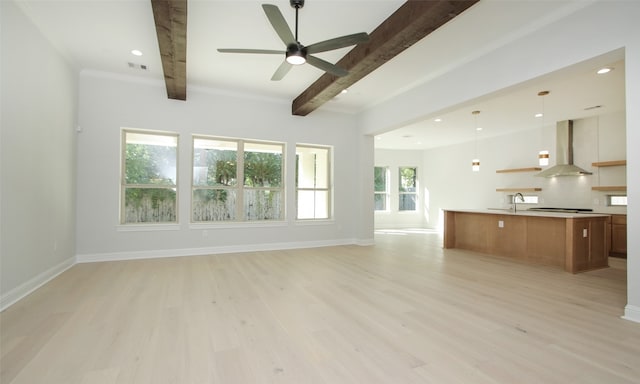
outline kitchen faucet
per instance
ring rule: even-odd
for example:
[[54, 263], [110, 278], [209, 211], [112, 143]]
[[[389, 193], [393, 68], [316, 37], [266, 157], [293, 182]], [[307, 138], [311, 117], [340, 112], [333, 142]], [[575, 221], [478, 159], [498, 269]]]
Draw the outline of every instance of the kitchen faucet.
[[524, 197], [521, 192], [520, 194], [518, 191], [513, 197], [513, 207], [514, 213], [517, 213], [517, 203], [519, 197], [520, 199], [520, 200], [523, 204], [525, 201]]

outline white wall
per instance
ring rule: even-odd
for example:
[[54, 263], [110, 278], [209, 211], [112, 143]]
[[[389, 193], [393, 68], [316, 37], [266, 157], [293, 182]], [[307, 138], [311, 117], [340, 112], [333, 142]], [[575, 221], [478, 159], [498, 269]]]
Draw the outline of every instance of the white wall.
[[537, 152], [542, 142], [551, 152], [550, 166], [555, 165], [557, 159], [555, 155], [555, 125], [477, 141], [478, 156], [481, 161], [481, 171], [476, 173], [471, 170], [471, 161], [475, 155], [475, 142], [466, 143], [422, 151], [399, 151], [379, 149], [375, 151], [375, 166], [391, 166], [391, 186], [397, 185], [397, 167], [405, 165], [418, 164], [420, 185], [420, 208], [418, 213], [397, 212], [397, 193], [392, 189], [392, 209], [388, 212], [376, 212], [376, 228], [405, 228], [413, 226], [442, 229], [442, 209], [469, 209], [508, 208], [511, 192], [496, 192], [496, 188], [513, 188], [532, 187], [541, 188], [542, 191], [524, 193], [540, 197], [538, 206], [589, 208], [602, 213], [626, 213], [626, 207], [607, 207], [607, 192], [592, 191], [591, 186], [606, 185], [626, 185], [626, 167], [597, 168], [590, 165], [594, 162], [626, 159], [626, 143], [625, 112], [617, 112], [590, 118], [574, 120], [574, 162], [594, 175], [581, 177], [540, 178], [534, 176], [536, 172], [510, 173], [495, 173], [500, 169], [537, 167]]
[[[428, 217], [428, 200], [424, 200], [428, 193], [425, 184], [423, 157], [423, 151], [415, 151], [405, 150], [401, 151], [387, 150], [380, 149], [375, 151], [375, 166], [389, 168], [389, 179], [390, 199], [388, 211], [375, 211], [375, 229], [388, 228], [411, 228], [429, 226]], [[417, 211], [398, 211], [399, 201], [398, 187], [399, 185], [399, 167], [417, 167], [418, 191], [418, 202], [416, 207]]]
[[633, 146], [640, 142], [640, 110], [635, 106], [640, 105], [640, 24], [637, 20], [640, 15], [640, 1], [599, 1], [580, 3], [585, 7], [562, 16], [545, 26], [540, 19], [518, 38], [502, 46], [490, 46], [495, 42], [488, 42], [486, 47], [477, 47], [477, 51], [487, 53], [470, 61], [450, 68], [439, 76], [431, 79], [400, 95], [375, 106], [361, 114], [359, 124], [362, 133], [373, 135], [410, 123], [483, 96], [536, 78], [546, 74], [621, 48], [625, 50], [626, 85], [627, 167], [627, 185], [630, 204], [627, 211], [629, 240], [628, 247], [628, 304], [625, 310], [626, 317], [640, 322], [640, 237], [631, 235], [640, 231], [640, 178], [630, 176], [640, 174], [640, 151], [632, 151]]
[[0, 309], [4, 308], [73, 264], [75, 252], [75, 170], [77, 81], [73, 70], [16, 6], [13, 2], [1, 1], [0, 5], [1, 21], [1, 121], [0, 156], [1, 190], [0, 219]]
[[[628, 66], [626, 71], [627, 137], [627, 191], [630, 203], [627, 213], [628, 226], [627, 231], [628, 238], [627, 281], [627, 287], [628, 303], [625, 309], [625, 318], [640, 322], [640, 236], [636, 235], [640, 233], [640, 176], [640, 152], [637, 147], [640, 142], [640, 108], [636, 108], [640, 103], [640, 24], [636, 23], [637, 29], [631, 32], [635, 39], [626, 46], [626, 61], [624, 65]], [[640, 10], [636, 9], [635, 16], [640, 15]]]
[[[430, 201], [423, 203], [431, 207], [428, 227], [442, 229], [442, 209], [478, 209], [510, 207], [508, 196], [514, 192], [495, 192], [499, 188], [542, 188], [537, 192], [526, 192], [525, 195], [536, 195], [541, 200], [537, 206], [588, 208], [601, 213], [627, 213], [626, 207], [611, 207], [606, 205], [607, 192], [592, 191], [591, 187], [601, 185], [626, 185], [626, 167], [606, 168], [591, 167], [592, 162], [626, 159], [626, 135], [624, 113], [618, 112], [590, 118], [574, 120], [574, 164], [594, 173], [590, 176], [547, 178], [535, 177], [536, 172], [508, 173], [495, 173], [501, 169], [536, 167], [541, 133], [541, 128], [478, 141], [478, 150], [481, 166], [480, 172], [472, 172], [470, 164], [474, 153], [474, 143], [468, 143], [429, 150], [424, 152], [423, 181], [425, 189], [429, 190]], [[544, 135], [556, 137], [552, 126], [544, 128]], [[551, 150], [551, 167], [556, 161], [554, 146], [548, 146]]]
[[[264, 99], [256, 100], [189, 87], [187, 102], [167, 99], [164, 84], [135, 82], [131, 79], [93, 72], [83, 72], [80, 77], [80, 126], [82, 130], [78, 139], [78, 153], [77, 252], [80, 261], [199, 254], [272, 248], [282, 248], [365, 242], [371, 239], [359, 239], [357, 229], [361, 222], [358, 206], [360, 186], [357, 175], [360, 157], [354, 116], [319, 111], [305, 118], [290, 115], [290, 103]], [[286, 142], [286, 192], [287, 210], [285, 222], [274, 225], [269, 224], [192, 226], [190, 220], [191, 134], [210, 135]], [[179, 132], [179, 224], [155, 231], [146, 226], [144, 230], [130, 231], [131, 226], [119, 226], [120, 135], [122, 127]], [[313, 225], [296, 223], [294, 181], [296, 143], [331, 145], [334, 149], [334, 204], [335, 220]]]

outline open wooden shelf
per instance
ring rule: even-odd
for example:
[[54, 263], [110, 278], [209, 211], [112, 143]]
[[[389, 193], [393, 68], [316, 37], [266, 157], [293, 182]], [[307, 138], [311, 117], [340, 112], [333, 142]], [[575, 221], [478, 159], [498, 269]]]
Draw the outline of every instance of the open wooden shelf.
[[540, 191], [543, 189], [541, 188], [531, 187], [527, 187], [525, 188], [497, 188], [496, 191], [499, 192], [535, 192]]
[[597, 191], [626, 191], [628, 187], [624, 186], [592, 186], [592, 190]]
[[539, 167], [528, 167], [526, 168], [520, 168], [508, 169], [496, 170], [496, 173], [506, 173], [525, 172], [540, 171], [543, 169]]
[[624, 166], [628, 163], [627, 162], [626, 160], [614, 160], [614, 161], [594, 162], [593, 161], [592, 166], [597, 167], [603, 167], [620, 166]]

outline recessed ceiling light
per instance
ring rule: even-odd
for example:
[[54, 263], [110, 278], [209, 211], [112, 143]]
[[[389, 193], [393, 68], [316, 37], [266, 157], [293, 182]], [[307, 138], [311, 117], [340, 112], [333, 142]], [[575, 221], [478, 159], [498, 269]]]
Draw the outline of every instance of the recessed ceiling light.
[[144, 54], [139, 50], [135, 49], [131, 51], [131, 55], [132, 54], [136, 56], [141, 56]]
[[441, 118], [437, 118], [433, 121], [437, 122], [441, 122], [443, 120]]
[[543, 114], [541, 113], [537, 113], [533, 116], [537, 118], [543, 117]]
[[339, 93], [344, 94], [348, 93], [348, 89], [344, 89]]
[[478, 131], [480, 131], [484, 128], [480, 127], [477, 127], [476, 130]]
[[614, 69], [610, 67], [603, 67], [597, 71], [597, 74], [604, 74], [608, 73]]

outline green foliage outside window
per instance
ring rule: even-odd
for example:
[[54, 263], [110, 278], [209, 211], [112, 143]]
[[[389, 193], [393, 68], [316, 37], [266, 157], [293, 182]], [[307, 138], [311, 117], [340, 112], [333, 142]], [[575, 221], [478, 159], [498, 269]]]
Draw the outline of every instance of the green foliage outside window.
[[400, 192], [416, 192], [416, 168], [400, 168]]
[[374, 167], [374, 191], [377, 192], [386, 192], [387, 184], [386, 177], [387, 179], [387, 168], [385, 167]]
[[282, 178], [282, 154], [275, 153], [245, 152], [244, 169], [244, 178], [245, 180], [244, 185], [250, 187], [277, 187], [281, 186]]
[[[176, 147], [139, 144], [127, 144], [126, 149], [125, 172], [125, 184], [150, 184], [171, 185], [175, 185]], [[168, 169], [174, 170], [170, 176], [168, 171], [162, 172]]]
[[123, 180], [124, 196], [124, 205], [121, 223], [144, 223], [175, 222], [177, 218], [176, 199], [177, 195], [176, 188], [177, 138], [172, 136], [149, 134], [145, 133], [125, 132], [124, 174]]

